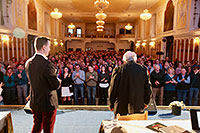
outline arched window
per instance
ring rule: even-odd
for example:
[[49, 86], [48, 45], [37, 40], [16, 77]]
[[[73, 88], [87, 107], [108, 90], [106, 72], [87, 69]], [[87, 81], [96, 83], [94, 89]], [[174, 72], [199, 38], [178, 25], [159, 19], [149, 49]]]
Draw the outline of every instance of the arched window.
[[77, 37], [81, 37], [82, 35], [82, 31], [81, 27], [77, 27], [76, 30]]

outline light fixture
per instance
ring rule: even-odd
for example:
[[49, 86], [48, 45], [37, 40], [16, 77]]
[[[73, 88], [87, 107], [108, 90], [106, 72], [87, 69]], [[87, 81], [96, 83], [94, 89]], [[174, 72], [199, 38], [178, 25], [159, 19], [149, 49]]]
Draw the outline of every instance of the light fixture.
[[142, 14], [140, 14], [140, 18], [146, 21], [147, 20], [151, 18], [152, 16], [152, 14], [148, 12], [148, 10], [146, 8]]
[[98, 32], [102, 32], [104, 30], [102, 29], [97, 29]]
[[197, 38], [194, 38], [194, 44], [199, 45], [200, 40], [199, 37], [195, 37]]
[[155, 42], [153, 41], [148, 44], [152, 47], [156, 46], [155, 45]]
[[105, 27], [100, 25], [95, 28], [99, 29], [103, 29]]
[[101, 26], [105, 24], [105, 22], [103, 20], [100, 20], [96, 21], [97, 26], [98, 25], [102, 25]]
[[[132, 28], [132, 27], [129, 22], [125, 27], [126, 30], [131, 30]], [[128, 18], [130, 18], [130, 14], [128, 14]]]
[[109, 4], [110, 3], [106, 0], [96, 0], [94, 3], [95, 6], [99, 9], [104, 9], [108, 8]]
[[142, 45], [144, 48], [146, 46], [146, 42], [143, 42]]
[[107, 16], [104, 12], [103, 14], [103, 10], [100, 10], [99, 13], [96, 14], [96, 18], [100, 20], [102, 20], [106, 19]]
[[61, 18], [62, 17], [62, 13], [60, 12], [59, 12], [58, 8], [54, 8], [54, 12], [53, 10], [50, 14], [52, 18], [57, 19]]
[[132, 27], [129, 22], [125, 27], [125, 29], [130, 30], [132, 29]]
[[136, 44], [136, 47], [139, 47], [140, 45], [140, 43], [138, 41]]
[[75, 27], [76, 26], [72, 23], [71, 22], [68, 26], [69, 29], [74, 29]]
[[3, 42], [8, 42], [9, 40], [9, 36], [7, 35], [2, 35], [2, 38], [1, 38]]
[[143, 12], [143, 13], [140, 14], [140, 17], [141, 19], [146, 21], [147, 20], [151, 18], [152, 16], [151, 12], [150, 14], [147, 8], [147, 0], [146, 1], [146, 8]]

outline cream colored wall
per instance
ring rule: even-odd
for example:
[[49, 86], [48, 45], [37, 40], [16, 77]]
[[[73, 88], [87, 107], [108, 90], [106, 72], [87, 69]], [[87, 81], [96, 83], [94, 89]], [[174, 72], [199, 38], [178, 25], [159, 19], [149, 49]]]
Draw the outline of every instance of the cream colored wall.
[[117, 41], [115, 46], [115, 50], [118, 51], [120, 50], [118, 49], [124, 49], [125, 50], [126, 49], [130, 49], [130, 42], [126, 41]]

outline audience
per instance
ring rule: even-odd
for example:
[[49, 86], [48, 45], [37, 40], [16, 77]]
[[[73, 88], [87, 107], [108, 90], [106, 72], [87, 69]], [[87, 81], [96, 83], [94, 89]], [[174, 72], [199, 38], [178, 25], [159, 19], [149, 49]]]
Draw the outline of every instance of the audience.
[[[103, 105], [107, 105], [108, 90], [110, 79], [114, 68], [123, 64], [122, 59], [124, 52], [106, 51], [89, 51], [85, 52], [81, 51], [71, 51], [69, 52], [60, 52], [55, 54], [48, 57], [50, 61], [54, 64], [57, 71], [57, 75], [62, 81], [61, 87], [58, 91], [58, 98], [60, 104], [85, 104], [86, 99], [89, 105], [97, 105], [95, 104]], [[199, 105], [198, 101], [200, 85], [200, 74], [199, 70], [200, 66], [198, 61], [186, 61], [184, 65], [176, 59], [174, 61], [167, 57], [164, 60], [156, 59], [153, 60], [151, 56], [146, 56], [145, 54], [141, 54], [138, 58], [137, 62], [142, 65], [146, 65], [151, 78], [151, 82], [153, 87], [153, 95], [156, 100], [158, 105], [169, 105], [169, 103], [175, 100], [183, 101], [188, 105]], [[9, 61], [0, 61], [0, 88], [4, 88], [3, 89], [2, 95], [4, 99], [2, 103], [7, 104], [26, 104], [25, 98], [29, 92], [29, 85], [26, 79], [26, 73], [24, 73], [24, 64], [28, 58], [20, 57], [20, 59], [13, 58]], [[69, 91], [74, 95], [64, 96], [62, 94], [62, 87], [69, 87]], [[96, 98], [98, 99], [98, 103], [96, 103]], [[80, 96], [81, 102], [79, 99]], [[1, 105], [1, 98], [0, 103]]]

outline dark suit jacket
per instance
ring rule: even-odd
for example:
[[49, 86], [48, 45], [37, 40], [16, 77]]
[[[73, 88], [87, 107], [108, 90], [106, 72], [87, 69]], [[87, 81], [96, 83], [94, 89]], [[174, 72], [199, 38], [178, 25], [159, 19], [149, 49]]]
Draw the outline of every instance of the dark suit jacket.
[[38, 111], [45, 112], [51, 111], [57, 108], [58, 106], [58, 102], [56, 89], [59, 87], [59, 82], [56, 75], [55, 69], [53, 63], [50, 62], [40, 55], [37, 55], [37, 54], [31, 58], [26, 62], [26, 66], [25, 66], [28, 78], [29, 78], [30, 84], [30, 106], [34, 111]]
[[115, 114], [119, 113], [122, 115], [133, 113], [142, 112], [144, 108], [144, 103], [147, 104], [149, 103], [150, 97], [152, 91], [151, 89], [151, 85], [146, 67], [145, 67], [133, 62], [129, 62], [125, 64], [114, 69], [112, 74], [111, 81], [109, 89], [110, 108], [114, 108], [114, 112]]

